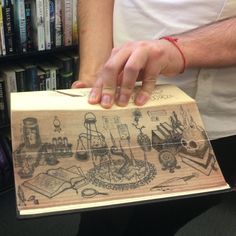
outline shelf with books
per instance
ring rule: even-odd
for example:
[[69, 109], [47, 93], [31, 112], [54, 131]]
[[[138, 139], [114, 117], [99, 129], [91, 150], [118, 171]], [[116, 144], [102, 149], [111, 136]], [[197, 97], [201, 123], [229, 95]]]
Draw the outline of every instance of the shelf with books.
[[21, 59], [25, 58], [36, 57], [47, 55], [52, 55], [56, 53], [71, 51], [78, 51], [78, 47], [77, 45], [74, 45], [70, 46], [63, 46], [54, 48], [49, 50], [37, 51], [37, 50], [29, 52], [23, 53], [10, 54], [8, 55], [0, 56], [0, 62], [3, 62], [8, 61]]

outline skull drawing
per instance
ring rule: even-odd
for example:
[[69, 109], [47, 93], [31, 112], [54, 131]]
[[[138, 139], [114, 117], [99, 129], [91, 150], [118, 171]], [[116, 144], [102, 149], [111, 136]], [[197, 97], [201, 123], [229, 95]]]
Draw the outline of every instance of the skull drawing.
[[185, 125], [185, 129], [183, 131], [181, 140], [182, 150], [184, 152], [193, 155], [199, 155], [203, 154], [208, 146], [208, 143], [206, 135], [204, 130], [199, 126], [191, 119], [191, 121], [187, 127]]

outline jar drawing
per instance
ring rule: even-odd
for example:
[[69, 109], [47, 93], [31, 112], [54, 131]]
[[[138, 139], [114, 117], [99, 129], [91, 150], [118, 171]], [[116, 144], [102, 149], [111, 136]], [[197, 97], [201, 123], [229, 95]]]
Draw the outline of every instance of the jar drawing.
[[41, 145], [41, 141], [39, 131], [38, 123], [36, 118], [29, 117], [23, 120], [23, 136], [26, 149], [27, 148], [36, 148], [40, 146]]

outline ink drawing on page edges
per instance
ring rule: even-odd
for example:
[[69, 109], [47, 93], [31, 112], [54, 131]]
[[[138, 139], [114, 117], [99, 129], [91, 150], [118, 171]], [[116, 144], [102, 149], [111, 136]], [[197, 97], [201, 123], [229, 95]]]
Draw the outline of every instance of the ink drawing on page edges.
[[120, 205], [181, 196], [225, 190], [231, 188], [225, 181], [207, 136], [195, 101], [188, 96], [177, 87], [170, 85], [161, 85], [156, 88], [147, 104], [142, 107], [134, 106], [133, 97], [127, 107], [123, 108], [114, 105], [112, 109], [104, 109], [97, 105], [91, 105], [87, 103], [88, 89], [72, 89], [56, 91], [48, 91], [12, 93], [11, 98], [12, 143], [13, 147], [15, 183], [18, 214], [25, 217], [42, 214], [55, 214], [59, 212]]

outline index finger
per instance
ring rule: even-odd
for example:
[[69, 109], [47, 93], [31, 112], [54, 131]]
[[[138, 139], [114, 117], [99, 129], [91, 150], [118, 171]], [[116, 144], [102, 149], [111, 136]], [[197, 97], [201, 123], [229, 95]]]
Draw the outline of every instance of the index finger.
[[105, 64], [103, 69], [98, 79], [100, 82], [95, 84], [95, 85], [92, 89], [90, 95], [89, 102], [94, 104], [100, 102], [102, 107], [106, 108], [110, 108], [113, 104], [115, 99], [115, 94], [117, 89], [118, 83], [118, 78], [123, 68], [131, 53], [131, 51], [126, 48], [124, 48], [115, 53], [109, 57], [108, 61]]

